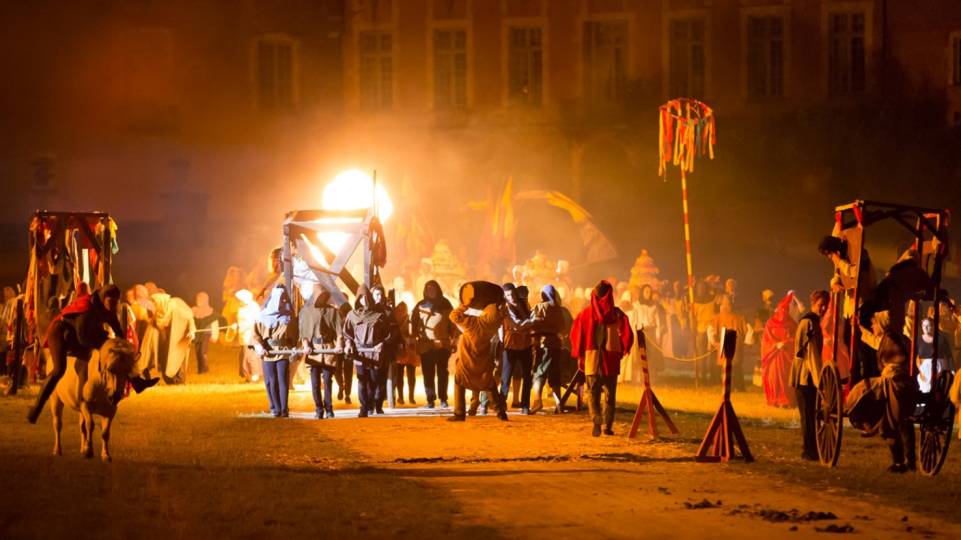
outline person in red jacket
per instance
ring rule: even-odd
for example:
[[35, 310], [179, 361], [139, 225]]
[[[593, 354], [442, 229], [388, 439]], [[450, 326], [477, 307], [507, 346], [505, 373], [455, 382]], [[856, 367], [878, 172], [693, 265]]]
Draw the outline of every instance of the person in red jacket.
[[[626, 314], [614, 305], [613, 288], [609, 282], [601, 281], [592, 291], [590, 304], [577, 315], [571, 331], [571, 354], [578, 359], [578, 367], [585, 374], [589, 391], [589, 407], [593, 423], [592, 435], [596, 437], [600, 435], [602, 421], [605, 425], [604, 434], [613, 435], [613, 425], [616, 400], [616, 389], [621, 360], [631, 350], [634, 340], [634, 333]], [[603, 392], [605, 396], [602, 410], [600, 397]]]

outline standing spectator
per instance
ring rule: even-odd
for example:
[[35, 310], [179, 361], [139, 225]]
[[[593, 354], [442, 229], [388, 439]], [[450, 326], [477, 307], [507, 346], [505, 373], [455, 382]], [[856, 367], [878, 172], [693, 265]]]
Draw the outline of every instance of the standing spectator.
[[[743, 317], [733, 311], [733, 301], [727, 296], [723, 296], [720, 302], [719, 311], [708, 331], [710, 347], [715, 349], [720, 347], [721, 331], [726, 328], [736, 331], [738, 339], [743, 343], [750, 338], [746, 322]], [[744, 357], [743, 353], [744, 347], [738, 346], [735, 350], [735, 354], [732, 360], [732, 385], [735, 390], [745, 391], [744, 374]], [[721, 366], [717, 363], [711, 363], [711, 381], [716, 384], [721, 383]]]
[[263, 373], [262, 369], [263, 364], [255, 349], [256, 341], [254, 335], [254, 326], [261, 312], [260, 307], [255, 301], [252, 293], [246, 289], [241, 289], [234, 294], [240, 302], [240, 306], [237, 311], [237, 333], [240, 344], [239, 363], [239, 375], [250, 383], [259, 381]]
[[674, 356], [681, 357], [694, 354], [691, 350], [690, 317], [690, 309], [688, 291], [681, 281], [675, 281], [672, 285], [671, 309], [669, 314], [670, 334], [672, 335], [671, 352]]
[[8, 360], [8, 355], [13, 354], [13, 339], [14, 333], [13, 326], [15, 322], [16, 302], [16, 294], [12, 287], [7, 286], [3, 288], [3, 293], [2, 304], [0, 304], [0, 374], [7, 374], [7, 365], [13, 363]]
[[416, 368], [420, 363], [419, 357], [416, 353], [415, 341], [412, 335], [410, 317], [406, 302], [399, 302], [394, 311], [398, 329], [399, 335], [395, 353], [394, 370], [394, 387], [392, 391], [396, 391], [397, 403], [401, 405], [405, 404], [404, 395], [404, 381], [406, 372], [408, 392], [408, 401], [410, 405], [415, 405]]
[[800, 416], [801, 432], [803, 444], [802, 459], [814, 461], [819, 459], [815, 432], [816, 396], [822, 362], [823, 336], [820, 323], [830, 301], [829, 293], [823, 290], [816, 290], [810, 294], [811, 311], [802, 317], [795, 336], [794, 357], [791, 370], [790, 383], [795, 389]]
[[707, 281], [699, 280], [695, 286], [694, 312], [695, 318], [694, 322], [696, 334], [695, 341], [698, 366], [699, 382], [703, 384], [709, 383], [713, 372], [713, 362], [711, 357], [707, 354], [710, 346], [707, 335], [707, 330], [712, 326], [716, 312], [715, 296]]
[[730, 299], [732, 307], [733, 308], [737, 306], [736, 299], [737, 301], [737, 281], [732, 278], [728, 278], [724, 284], [724, 289], [723, 294]]
[[560, 414], [561, 371], [564, 353], [562, 336], [570, 333], [570, 315], [563, 306], [560, 295], [552, 285], [545, 285], [541, 292], [542, 302], [535, 306], [530, 317], [531, 327], [537, 346], [537, 364], [533, 376], [534, 401], [528, 414], [534, 414], [543, 408], [541, 396], [546, 381], [550, 386], [555, 403], [554, 414]]
[[422, 300], [415, 305], [411, 318], [412, 328], [412, 336], [416, 341], [416, 349], [420, 357], [427, 402], [425, 408], [434, 408], [435, 401], [439, 396], [441, 408], [448, 408], [448, 368], [455, 328], [449, 317], [454, 306], [444, 296], [441, 288], [437, 281], [429, 279], [424, 286]]
[[794, 341], [798, 325], [790, 315], [790, 307], [793, 302], [793, 292], [789, 292], [779, 303], [773, 314], [766, 322], [761, 341], [761, 366], [764, 391], [768, 405], [778, 407], [791, 407], [795, 406], [794, 392], [789, 391], [791, 369], [795, 351]]
[[[918, 356], [917, 361], [919, 390], [924, 393], [930, 392], [932, 385], [932, 360], [934, 356], [934, 347], [935, 333], [933, 319], [925, 317], [921, 324], [922, 333], [921, 338], [918, 342]], [[944, 331], [937, 331], [938, 349], [938, 367], [939, 373], [945, 371], [953, 371], [953, 352], [948, 339]]]
[[[601, 433], [601, 425], [605, 423], [604, 434], [613, 435], [613, 425], [616, 400], [616, 389], [621, 360], [630, 350], [634, 342], [633, 330], [626, 315], [614, 305], [613, 289], [608, 281], [601, 281], [591, 292], [591, 304], [577, 315], [571, 331], [571, 354], [578, 358], [579, 367], [585, 374], [590, 395], [589, 406], [593, 424], [592, 436], [598, 437]], [[607, 394], [601, 409], [601, 393]]]
[[264, 378], [271, 414], [275, 417], [289, 417], [288, 403], [290, 355], [273, 351], [293, 348], [297, 342], [297, 325], [294, 319], [290, 299], [283, 284], [278, 284], [270, 290], [267, 302], [257, 319], [253, 329], [256, 351], [262, 357]]
[[533, 354], [530, 329], [524, 324], [530, 316], [530, 309], [525, 299], [521, 294], [519, 288], [512, 283], [507, 283], [502, 286], [507, 309], [500, 331], [504, 349], [502, 361], [500, 393], [506, 398], [513, 378], [519, 372], [522, 382], [520, 399], [517, 398], [517, 391], [514, 392], [515, 400], [519, 403], [522, 413], [527, 414], [530, 410], [531, 403]]
[[205, 292], [198, 292], [195, 300], [196, 304], [191, 308], [194, 319], [195, 328], [200, 331], [195, 334], [194, 339], [194, 345], [197, 361], [197, 373], [201, 374], [209, 372], [208, 351], [212, 336], [212, 332], [217, 330], [218, 327], [217, 322], [219, 318], [210, 305], [209, 300], [209, 295]]
[[757, 309], [754, 320], [754, 328], [756, 333], [763, 333], [766, 324], [774, 315], [773, 301], [775, 294], [773, 290], [769, 289], [764, 289], [761, 294], [761, 306]]
[[[665, 332], [659, 314], [659, 303], [655, 297], [655, 290], [649, 285], [645, 284], [641, 289], [636, 303], [633, 307], [636, 312], [636, 320], [634, 328], [643, 330], [649, 343], [653, 342], [654, 347], [648, 346], [647, 351], [649, 365], [653, 371], [659, 371], [664, 362], [658, 350]], [[639, 352], [632, 354], [632, 359], [637, 356], [637, 365], [634, 370], [634, 375], [632, 382], [638, 383], [643, 381], [640, 365]], [[637, 351], [636, 343], [633, 350]]]

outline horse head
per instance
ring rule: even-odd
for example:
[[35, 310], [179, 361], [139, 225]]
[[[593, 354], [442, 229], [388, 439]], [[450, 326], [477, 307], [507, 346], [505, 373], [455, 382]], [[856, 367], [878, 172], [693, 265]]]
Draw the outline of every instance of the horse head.
[[108, 395], [113, 395], [124, 387], [128, 378], [135, 375], [134, 370], [138, 360], [139, 354], [130, 342], [122, 339], [113, 338], [106, 341], [100, 350], [99, 367], [100, 375], [108, 391]]

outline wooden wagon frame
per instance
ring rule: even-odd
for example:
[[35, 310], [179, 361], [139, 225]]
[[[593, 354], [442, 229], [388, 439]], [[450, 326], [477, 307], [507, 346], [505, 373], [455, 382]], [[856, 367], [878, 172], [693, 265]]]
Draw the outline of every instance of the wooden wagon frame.
[[[106, 284], [113, 283], [111, 275], [115, 225], [109, 214], [104, 212], [66, 212], [37, 210], [30, 221], [28, 246], [30, 258], [23, 296], [17, 300], [13, 346], [15, 357], [15, 371], [10, 393], [15, 393], [19, 382], [19, 372], [23, 354], [31, 347], [40, 356], [43, 336], [56, 311], [76, 298], [80, 282], [86, 283], [91, 292]], [[69, 279], [54, 285], [60, 292], [56, 295], [43, 287], [41, 281], [53, 275], [51, 270], [56, 260], [64, 257], [72, 258], [73, 269]], [[56, 296], [57, 307], [51, 309], [50, 302]]]
[[[951, 213], [945, 209], [934, 209], [859, 200], [836, 208], [835, 218], [841, 235], [848, 243], [848, 258], [854, 269], [854, 277], [843, 282], [844, 292], [834, 294], [833, 353], [821, 369], [816, 402], [816, 435], [819, 457], [822, 464], [832, 467], [837, 465], [840, 454], [843, 428], [845, 392], [842, 383], [849, 389], [855, 380], [842, 380], [836, 361], [843, 336], [844, 294], [850, 292], [853, 296], [854, 313], [846, 319], [850, 322], [850, 341], [845, 343], [852, 367], [859, 361], [861, 299], [859, 295], [863, 279], [861, 255], [865, 240], [865, 228], [882, 221], [893, 220], [912, 233], [917, 264], [930, 277], [930, 287], [908, 295], [914, 306], [910, 355], [911, 374], [916, 376], [915, 361], [917, 357], [922, 301], [934, 302], [934, 321], [939, 321], [941, 303], [947, 299], [941, 286], [944, 264], [948, 254], [947, 228]], [[923, 474], [931, 476], [937, 475], [945, 461], [953, 430], [955, 410], [947, 395], [953, 378], [950, 370], [938, 371], [938, 361], [932, 361], [930, 392], [918, 394], [918, 406], [911, 420], [920, 426], [918, 466]], [[939, 339], [935, 339], [933, 357], [938, 358]]]

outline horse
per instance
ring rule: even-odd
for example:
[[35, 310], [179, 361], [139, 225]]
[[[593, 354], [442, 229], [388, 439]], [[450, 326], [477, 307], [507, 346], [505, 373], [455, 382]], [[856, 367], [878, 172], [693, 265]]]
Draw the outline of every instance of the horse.
[[81, 440], [81, 455], [87, 458], [93, 458], [92, 436], [94, 428], [93, 415], [102, 416], [102, 446], [101, 459], [105, 462], [111, 461], [108, 444], [111, 424], [129, 377], [133, 376], [139, 355], [131, 343], [123, 339], [109, 338], [98, 351], [94, 351], [89, 360], [80, 360], [69, 356], [66, 372], [55, 388], [50, 400], [54, 431], [54, 455], [62, 455], [60, 434], [62, 425], [62, 415], [65, 404], [79, 412]]

